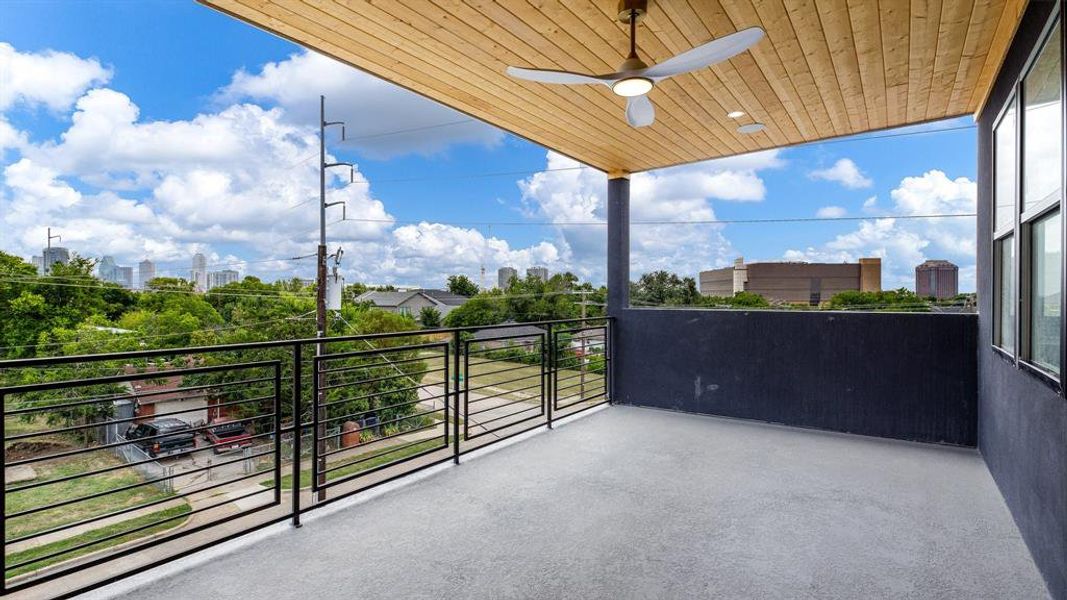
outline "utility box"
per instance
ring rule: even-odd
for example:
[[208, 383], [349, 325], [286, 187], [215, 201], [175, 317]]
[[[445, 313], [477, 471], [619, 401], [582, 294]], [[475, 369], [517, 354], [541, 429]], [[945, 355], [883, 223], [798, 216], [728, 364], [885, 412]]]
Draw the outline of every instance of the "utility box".
[[344, 277], [338, 273], [327, 274], [326, 283], [326, 306], [327, 310], [339, 311], [342, 306], [342, 300], [344, 285]]

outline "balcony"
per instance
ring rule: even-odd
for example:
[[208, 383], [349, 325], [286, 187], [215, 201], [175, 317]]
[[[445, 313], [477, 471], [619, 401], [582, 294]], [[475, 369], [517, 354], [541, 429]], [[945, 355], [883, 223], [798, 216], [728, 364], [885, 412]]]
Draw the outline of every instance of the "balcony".
[[362, 503], [308, 520], [302, 529], [286, 528], [269, 537], [125, 593], [126, 598], [252, 597], [485, 598], [516, 597], [640, 598], [663, 597], [836, 598], [872, 597], [1039, 598], [1047, 592], [982, 461], [974, 450], [901, 442], [616, 405], [502, 449], [468, 461]]

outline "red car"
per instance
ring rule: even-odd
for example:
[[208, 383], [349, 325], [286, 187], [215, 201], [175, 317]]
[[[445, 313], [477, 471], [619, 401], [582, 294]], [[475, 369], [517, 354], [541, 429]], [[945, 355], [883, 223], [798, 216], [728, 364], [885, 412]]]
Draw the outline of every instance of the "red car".
[[210, 444], [214, 446], [214, 452], [218, 454], [243, 448], [252, 445], [252, 440], [243, 423], [224, 418], [220, 418], [210, 423], [205, 435]]

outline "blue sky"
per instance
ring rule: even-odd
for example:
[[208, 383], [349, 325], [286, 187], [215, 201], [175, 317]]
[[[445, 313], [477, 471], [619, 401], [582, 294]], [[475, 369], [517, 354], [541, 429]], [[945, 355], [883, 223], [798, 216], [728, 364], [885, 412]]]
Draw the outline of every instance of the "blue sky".
[[[312, 276], [310, 262], [282, 260], [314, 251], [315, 207], [315, 140], [318, 93], [327, 95], [332, 118], [343, 118], [356, 142], [330, 145], [335, 158], [357, 163], [361, 182], [346, 188], [339, 172], [331, 181], [331, 199], [347, 201], [348, 216], [370, 220], [331, 225], [331, 239], [344, 246], [348, 280], [439, 286], [448, 273], [465, 272], [476, 279], [483, 263], [491, 274], [502, 264], [572, 270], [597, 283], [603, 282], [603, 227], [544, 224], [603, 219], [603, 174], [576, 169], [572, 161], [321, 57], [192, 2], [15, 2], [0, 4], [0, 71], [8, 84], [0, 88], [0, 249], [28, 256], [39, 251], [46, 225], [60, 230], [66, 246], [87, 255], [113, 254], [121, 265], [150, 257], [164, 273], [184, 274], [193, 251], [204, 251], [212, 264], [240, 263], [241, 271], [265, 277]], [[723, 220], [829, 216], [890, 216], [974, 212], [975, 130], [971, 129], [869, 140], [841, 140], [666, 170], [634, 178], [634, 220]], [[743, 255], [748, 260], [852, 260], [860, 256], [883, 256], [886, 286], [910, 285], [913, 266], [926, 258], [947, 258], [961, 265], [961, 287], [974, 289], [974, 219], [910, 220], [873, 218], [861, 221], [674, 226], [634, 225], [633, 274], [664, 267], [688, 276]], [[964, 118], [917, 129], [967, 127], [972, 120]], [[397, 135], [379, 134], [414, 128], [420, 131]], [[526, 223], [473, 226], [474, 222]]]

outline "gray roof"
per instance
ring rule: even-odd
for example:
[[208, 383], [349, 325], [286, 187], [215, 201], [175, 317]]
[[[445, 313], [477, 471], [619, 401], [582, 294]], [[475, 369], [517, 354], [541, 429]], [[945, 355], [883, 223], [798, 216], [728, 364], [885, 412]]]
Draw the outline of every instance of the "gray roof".
[[535, 326], [529, 325], [516, 325], [512, 326], [498, 326], [481, 329], [473, 333], [472, 339], [477, 340], [508, 336], [534, 336], [544, 334], [545, 330]]
[[427, 289], [415, 289], [411, 290], [391, 292], [381, 291], [367, 291], [356, 298], [358, 302], [370, 302], [379, 307], [397, 307], [412, 297], [420, 294], [439, 306], [459, 306], [465, 303], [469, 298], [451, 293], [445, 290]]
[[429, 296], [442, 303], [449, 306], [460, 306], [469, 300], [468, 297], [452, 293], [446, 290], [430, 289], [421, 289], [419, 290], [413, 290]]

